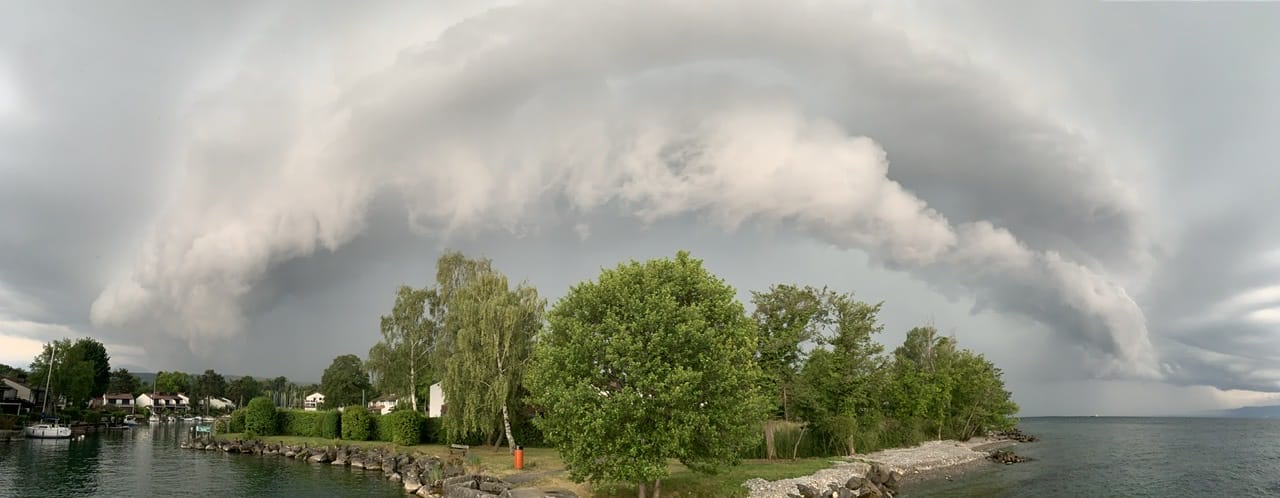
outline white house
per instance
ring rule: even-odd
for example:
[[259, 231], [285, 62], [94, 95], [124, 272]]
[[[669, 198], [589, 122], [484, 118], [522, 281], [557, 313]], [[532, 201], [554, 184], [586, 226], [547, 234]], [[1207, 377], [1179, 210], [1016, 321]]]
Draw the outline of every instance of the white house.
[[444, 411], [445, 402], [441, 383], [434, 383], [429, 388], [428, 413], [428, 417], [440, 417]]
[[43, 400], [43, 390], [29, 386], [22, 379], [7, 377], [0, 377], [0, 413], [7, 413], [16, 414], [29, 413], [40, 410]]
[[319, 392], [314, 392], [314, 393], [307, 395], [304, 402], [304, 410], [309, 411], [315, 411], [325, 403], [325, 395]]
[[158, 410], [167, 411], [185, 411], [190, 407], [189, 400], [185, 395], [179, 394], [153, 393], [144, 393], [135, 398], [135, 407], [144, 407], [149, 408], [154, 411]]
[[107, 408], [132, 412], [134, 409], [134, 397], [129, 393], [109, 393], [103, 395], [100, 399], [100, 406]]
[[384, 415], [389, 414], [398, 404], [401, 401], [399, 396], [395, 395], [385, 395], [374, 399], [369, 402], [368, 407], [369, 411], [377, 411]]
[[219, 410], [233, 410], [236, 408], [236, 404], [227, 398], [221, 397], [212, 397], [208, 399], [209, 408]]

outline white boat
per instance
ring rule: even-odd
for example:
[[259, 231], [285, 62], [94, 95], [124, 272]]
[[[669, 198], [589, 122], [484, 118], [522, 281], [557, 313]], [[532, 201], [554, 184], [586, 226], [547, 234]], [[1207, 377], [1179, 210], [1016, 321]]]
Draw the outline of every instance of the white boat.
[[55, 422], [51, 424], [47, 423], [42, 423], [26, 427], [25, 432], [26, 437], [31, 438], [62, 439], [71, 437], [71, 428], [66, 426], [59, 425]]
[[158, 415], [154, 414], [153, 414], [148, 418], [149, 422], [154, 424], [156, 423], [160, 423], [162, 420]]
[[183, 422], [188, 423], [196, 422], [200, 421], [199, 417], [189, 416], [187, 417], [183, 417], [182, 420]]
[[127, 426], [134, 426], [139, 425], [135, 415], [127, 415], [124, 419], [123, 424]]

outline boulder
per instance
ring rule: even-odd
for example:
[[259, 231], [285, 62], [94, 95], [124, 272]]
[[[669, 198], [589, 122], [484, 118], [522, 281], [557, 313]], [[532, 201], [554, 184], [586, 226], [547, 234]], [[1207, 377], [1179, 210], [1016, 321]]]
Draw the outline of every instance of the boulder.
[[422, 485], [418, 472], [410, 471], [411, 472], [404, 473], [401, 481], [407, 494], [414, 494]]
[[822, 490], [807, 484], [801, 483], [796, 485], [800, 495], [804, 498], [823, 498], [823, 494]]
[[349, 458], [349, 466], [353, 468], [364, 469], [365, 467], [365, 463], [362, 456], [356, 455]]
[[853, 476], [846, 482], [844, 487], [851, 490], [855, 490], [859, 489], [868, 482], [864, 477], [858, 476]]
[[904, 474], [900, 470], [894, 469], [889, 473], [889, 477], [884, 484], [891, 489], [897, 489], [901, 484], [904, 478]]

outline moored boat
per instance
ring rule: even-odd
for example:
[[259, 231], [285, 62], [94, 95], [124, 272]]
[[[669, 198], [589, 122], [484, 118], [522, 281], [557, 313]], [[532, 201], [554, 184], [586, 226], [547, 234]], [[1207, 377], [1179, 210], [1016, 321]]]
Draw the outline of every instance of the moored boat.
[[31, 426], [25, 427], [25, 436], [29, 438], [54, 439], [70, 438], [72, 436], [70, 427], [57, 424], [56, 419], [51, 423], [41, 423]]

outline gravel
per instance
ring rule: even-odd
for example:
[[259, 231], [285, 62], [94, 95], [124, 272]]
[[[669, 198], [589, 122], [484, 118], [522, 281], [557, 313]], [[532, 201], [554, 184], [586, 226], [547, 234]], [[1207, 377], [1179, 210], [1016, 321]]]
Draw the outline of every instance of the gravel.
[[882, 463], [909, 476], [937, 469], [978, 461], [988, 454], [980, 450], [990, 448], [993, 442], [982, 438], [975, 438], [965, 442], [948, 440], [927, 442], [912, 448], [891, 449], [858, 456], [861, 461], [855, 462], [836, 461], [831, 468], [820, 470], [812, 475], [774, 481], [754, 478], [742, 484], [749, 489], [751, 497], [766, 498], [786, 498], [789, 493], [799, 495], [797, 484], [803, 483], [825, 490], [832, 483], [843, 485], [851, 476], [864, 477], [871, 465], [862, 461]]

